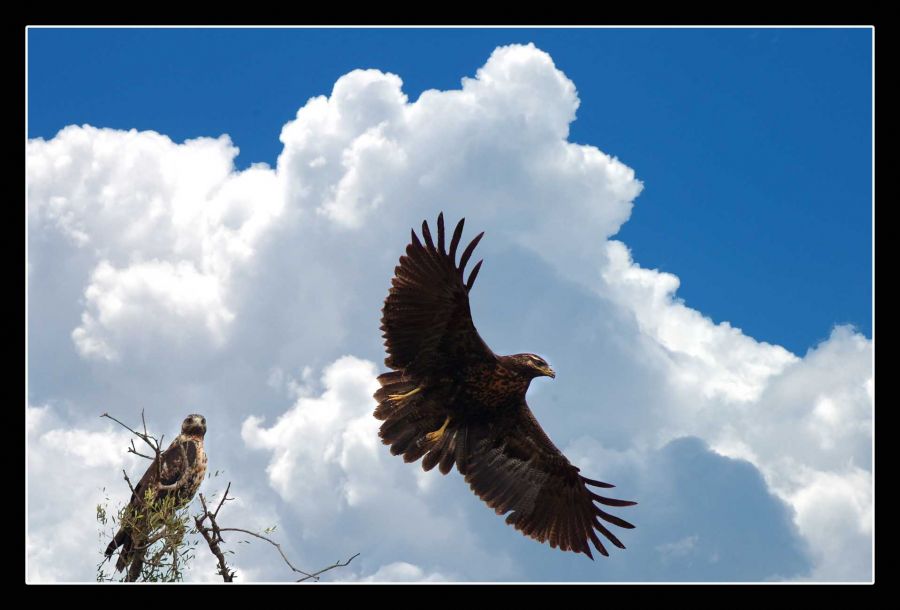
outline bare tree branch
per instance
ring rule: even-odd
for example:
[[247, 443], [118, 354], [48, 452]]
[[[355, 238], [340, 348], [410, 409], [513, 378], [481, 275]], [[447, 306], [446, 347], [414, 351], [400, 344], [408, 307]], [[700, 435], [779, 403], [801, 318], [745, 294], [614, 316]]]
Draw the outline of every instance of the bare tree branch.
[[[226, 500], [228, 491], [230, 488], [230, 481], [224, 495], [217, 508], [215, 513], [210, 513], [203, 494], [199, 494], [202, 507], [203, 507], [203, 514], [195, 517], [196, 528], [206, 541], [211, 551], [217, 557], [219, 569], [218, 572], [223, 578], [224, 582], [233, 582], [235, 572], [228, 567], [223, 553], [218, 542], [224, 542], [221, 538], [215, 519], [219, 509]], [[204, 526], [203, 523], [209, 517], [212, 528]]]
[[[195, 517], [197, 528], [219, 560], [219, 572], [228, 583], [234, 575], [228, 568], [218, 543], [225, 543], [221, 532], [240, 532], [264, 540], [276, 548], [287, 566], [296, 573], [304, 576], [296, 582], [301, 582], [311, 579], [318, 580], [319, 575], [329, 570], [348, 565], [359, 553], [351, 557], [345, 562], [337, 562], [314, 573], [309, 573], [299, 569], [293, 565], [278, 542], [262, 534], [242, 528], [230, 527], [220, 527], [217, 521], [218, 513], [226, 501], [234, 499], [228, 496], [230, 489], [231, 483], [229, 482], [223, 495], [214, 512], [210, 512], [204, 494], [199, 494], [201, 504], [203, 508], [203, 515]], [[207, 518], [210, 522], [209, 526], [203, 525]]]
[[311, 578], [315, 579], [317, 581], [319, 580], [318, 576], [323, 573], [335, 568], [347, 566], [354, 559], [360, 555], [360, 553], [356, 553], [344, 562], [343, 563], [339, 561], [312, 574], [298, 580], [295, 582], [302, 582]]
[[127, 473], [124, 469], [122, 470], [124, 478], [129, 488], [132, 493], [132, 495], [136, 496], [137, 495], [127, 474]]
[[150, 456], [145, 455], [137, 451], [135, 446], [134, 445], [134, 441], [135, 440], [131, 439], [131, 445], [129, 449], [128, 448], [128, 452], [139, 456], [147, 459], [151, 460], [154, 459]]
[[215, 511], [212, 516], [213, 521], [218, 515], [219, 511], [222, 507], [226, 501], [233, 499], [228, 497], [228, 493], [230, 490], [231, 481], [230, 480], [226, 487], [226, 489]]
[[[157, 479], [160, 479], [160, 447], [162, 443], [162, 435], [159, 440], [150, 435], [147, 430], [144, 412], [142, 408], [141, 414], [143, 429], [143, 433], [137, 431], [107, 413], [103, 413], [100, 417], [109, 419], [117, 423], [145, 442], [153, 450], [156, 457]], [[154, 459], [137, 452], [132, 439], [130, 452], [148, 459]]]
[[206, 541], [211, 551], [218, 560], [218, 572], [223, 578], [223, 582], [232, 582], [236, 574], [227, 565], [224, 555], [219, 546], [219, 542], [214, 536], [210, 534], [208, 528], [203, 527], [200, 516], [194, 518], [197, 525], [197, 529]]
[[276, 547], [286, 564], [295, 572], [305, 576], [304, 580], [315, 576], [303, 571], [293, 566], [285, 554], [280, 544], [265, 536], [242, 528], [220, 528], [219, 532], [228, 531], [241, 532], [263, 540], [271, 544]]
[[131, 549], [138, 550], [145, 550], [150, 548], [154, 544], [160, 540], [166, 538], [166, 532], [160, 532], [150, 537], [148, 537], [147, 541], [142, 544], [134, 544]]
[[[146, 433], [146, 425], [145, 428], [145, 433], [141, 433], [136, 431], [130, 427], [114, 417], [105, 412], [99, 417], [103, 418], [107, 418], [117, 423], [131, 432], [140, 438], [145, 439], [149, 436]], [[143, 417], [143, 410], [142, 412], [142, 419]]]

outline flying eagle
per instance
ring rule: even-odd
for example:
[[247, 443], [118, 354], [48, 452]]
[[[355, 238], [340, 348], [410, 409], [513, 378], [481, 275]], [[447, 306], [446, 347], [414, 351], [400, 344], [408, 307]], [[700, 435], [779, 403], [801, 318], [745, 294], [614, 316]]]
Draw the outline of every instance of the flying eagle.
[[455, 465], [475, 494], [499, 515], [509, 514], [505, 521], [527, 536], [567, 551], [585, 554], [593, 559], [588, 540], [603, 556], [609, 556], [597, 532], [621, 549], [626, 547], [600, 520], [628, 529], [635, 526], [594, 504], [621, 507], [636, 503], [596, 495], [587, 485], [609, 489], [614, 485], [583, 477], [546, 435], [529, 408], [524, 397], [533, 377], [556, 375], [545, 360], [535, 354], [495, 355], [480, 337], [472, 321], [468, 296], [483, 261], [478, 261], [466, 281], [463, 272], [483, 233], [475, 237], [455, 263], [465, 218], [458, 223], [446, 250], [443, 214], [438, 215], [436, 245], [426, 222], [422, 225], [423, 244], [413, 230], [405, 256], [401, 256], [383, 310], [382, 327], [387, 354], [385, 365], [394, 370], [377, 377], [382, 387], [373, 395], [378, 403], [373, 416], [383, 421], [378, 434], [394, 456], [402, 454], [405, 462], [421, 461], [425, 472], [437, 466], [444, 475]]
[[207, 458], [204, 448], [204, 437], [207, 429], [205, 416], [191, 413], [182, 423], [181, 433], [160, 456], [159, 461], [154, 459], [134, 489], [120, 528], [106, 549], [105, 556], [109, 559], [119, 546], [123, 546], [116, 565], [117, 571], [121, 571], [128, 565], [137, 562], [128, 572], [137, 575], [140, 571], [143, 553], [136, 552], [142, 549], [151, 533], [138, 526], [147, 521], [147, 508], [144, 501], [149, 497], [155, 506], [175, 492], [174, 510], [182, 508], [191, 501], [204, 478], [207, 466]]

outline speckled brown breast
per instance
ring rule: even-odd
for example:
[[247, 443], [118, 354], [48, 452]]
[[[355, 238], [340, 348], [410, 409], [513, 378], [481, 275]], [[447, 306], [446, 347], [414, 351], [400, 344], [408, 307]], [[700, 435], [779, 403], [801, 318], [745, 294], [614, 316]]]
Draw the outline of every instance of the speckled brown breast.
[[523, 377], [499, 363], [492, 363], [488, 364], [480, 364], [467, 369], [464, 380], [467, 393], [475, 401], [489, 407], [501, 408], [515, 404], [524, 396], [530, 383], [530, 379]]
[[196, 448], [197, 452], [195, 466], [182, 487], [179, 491], [179, 500], [182, 505], [187, 504], [194, 496], [198, 490], [205, 476], [207, 468], [207, 459], [202, 438], [191, 438], [190, 440]]

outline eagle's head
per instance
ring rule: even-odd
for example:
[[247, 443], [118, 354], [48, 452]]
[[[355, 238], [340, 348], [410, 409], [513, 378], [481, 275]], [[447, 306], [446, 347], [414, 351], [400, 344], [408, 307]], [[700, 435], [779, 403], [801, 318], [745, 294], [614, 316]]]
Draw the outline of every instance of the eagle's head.
[[205, 417], [199, 414], [191, 414], [184, 419], [181, 429], [182, 434], [203, 437], [206, 432], [206, 421]]
[[529, 379], [541, 376], [547, 376], [555, 379], [555, 373], [546, 361], [542, 358], [534, 354], [526, 353], [522, 354], [516, 354], [513, 358], [519, 373]]

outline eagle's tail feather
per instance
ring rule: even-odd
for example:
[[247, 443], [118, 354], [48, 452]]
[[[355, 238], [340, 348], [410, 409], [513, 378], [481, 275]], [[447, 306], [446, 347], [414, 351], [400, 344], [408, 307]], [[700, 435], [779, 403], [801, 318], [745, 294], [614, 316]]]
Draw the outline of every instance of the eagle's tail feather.
[[465, 449], [464, 436], [459, 436], [461, 431], [453, 420], [447, 418], [445, 408], [414, 380], [404, 380], [398, 371], [380, 376], [379, 380], [383, 385], [374, 396], [380, 402], [375, 411], [375, 417], [384, 421], [379, 431], [383, 443], [391, 446], [391, 454], [403, 456], [405, 462], [414, 462], [425, 456], [422, 465], [426, 471], [438, 466], [441, 472], [446, 475], [459, 459], [460, 440]]
[[429, 441], [427, 439], [423, 442], [431, 444], [430, 450], [423, 460], [422, 466], [425, 471], [428, 471], [438, 464], [441, 474], [448, 474], [456, 460], [456, 438], [458, 430], [449, 423], [447, 427], [437, 440]]
[[133, 562], [134, 552], [133, 553], [134, 541], [131, 531], [123, 527], [115, 535], [105, 550], [105, 557], [110, 558], [120, 546], [121, 548], [116, 564], [116, 571], [121, 572], [127, 566]]
[[123, 546], [116, 565], [116, 571], [122, 571], [127, 563], [127, 557], [130, 553], [132, 542], [131, 533], [122, 527], [115, 535], [105, 550], [105, 557], [110, 558], [119, 546]]
[[121, 543], [122, 549], [116, 564], [116, 570], [119, 572], [123, 571], [126, 566], [131, 560], [133, 542], [130, 533], [119, 532], [123, 534], [123, 538]]
[[389, 372], [379, 376], [378, 381], [383, 385], [373, 396], [379, 403], [375, 410], [374, 415], [379, 420], [389, 419], [395, 412], [404, 407], [409, 406], [413, 398], [418, 398], [417, 393], [418, 384], [412, 380], [404, 380], [401, 372]]
[[110, 558], [117, 548], [123, 544], [124, 540], [127, 535], [124, 530], [125, 529], [120, 529], [115, 535], [107, 547], [105, 551], [105, 557]]

